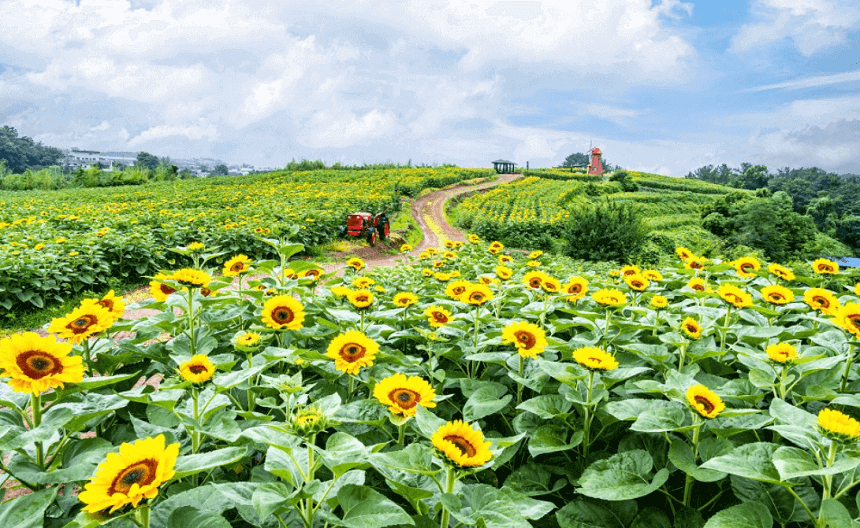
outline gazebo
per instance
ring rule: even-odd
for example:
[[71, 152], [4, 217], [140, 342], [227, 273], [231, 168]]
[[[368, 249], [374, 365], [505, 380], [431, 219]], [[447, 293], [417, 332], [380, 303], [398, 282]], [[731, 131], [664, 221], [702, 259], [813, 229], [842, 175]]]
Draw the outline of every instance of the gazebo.
[[510, 161], [504, 160], [497, 160], [492, 162], [494, 166], [494, 170], [499, 174], [510, 174], [515, 172], [516, 163]]

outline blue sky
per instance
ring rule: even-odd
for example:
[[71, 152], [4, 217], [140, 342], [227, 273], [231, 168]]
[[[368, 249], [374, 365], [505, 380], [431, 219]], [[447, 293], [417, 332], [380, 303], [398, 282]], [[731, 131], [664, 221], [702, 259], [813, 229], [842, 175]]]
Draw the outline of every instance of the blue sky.
[[629, 168], [679, 176], [706, 164], [758, 162], [771, 168], [817, 166], [833, 171], [860, 173], [860, 9], [856, 0], [747, 0], [743, 1], [617, 0], [389, 1], [270, 2], [138, 0], [0, 0], [0, 122], [48, 145], [107, 150], [147, 151], [161, 156], [208, 157], [277, 168], [292, 159], [307, 158], [346, 163], [380, 162], [447, 163], [479, 167], [501, 157], [534, 167], [559, 165], [568, 154], [599, 145], [610, 162]]

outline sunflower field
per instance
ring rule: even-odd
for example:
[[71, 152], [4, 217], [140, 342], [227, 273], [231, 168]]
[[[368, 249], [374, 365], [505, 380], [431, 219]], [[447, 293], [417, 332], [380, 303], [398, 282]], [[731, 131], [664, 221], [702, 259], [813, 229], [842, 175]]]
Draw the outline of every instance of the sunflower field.
[[702, 246], [717, 242], [717, 238], [701, 227], [700, 208], [733, 190], [726, 187], [693, 180], [689, 180], [629, 171], [627, 172], [641, 189], [635, 192], [624, 192], [620, 183], [593, 176], [576, 174], [560, 169], [525, 171], [525, 178], [499, 186], [484, 193], [472, 196], [459, 203], [451, 215], [456, 224], [485, 238], [498, 240], [512, 247], [550, 249], [555, 241], [563, 238], [565, 223], [569, 216], [568, 207], [590, 202], [605, 196], [614, 201], [635, 203], [651, 229], [652, 236], [674, 241], [669, 251], [676, 245]]
[[302, 227], [293, 239], [310, 247], [333, 240], [346, 214], [359, 210], [397, 212], [403, 195], [413, 196], [425, 187], [438, 187], [464, 180], [495, 174], [491, 170], [442, 167], [356, 171], [333, 170], [302, 172], [277, 172], [252, 176], [211, 178], [105, 189], [82, 189], [55, 191], [0, 192], [0, 307], [10, 312], [36, 309], [61, 301], [82, 290], [104, 288], [109, 278], [132, 282], [178, 263], [179, 256], [166, 249], [195, 241], [260, 258], [275, 256], [270, 248], [258, 240], [259, 235], [279, 236], [288, 225], [298, 224]]
[[0, 379], [7, 387], [0, 411], [0, 489], [19, 496], [0, 504], [0, 527], [96, 527], [426, 527], [693, 528], [848, 527], [860, 525], [860, 421], [860, 377], [856, 361], [860, 322], [859, 278], [824, 258], [794, 270], [748, 257], [731, 262], [711, 261], [679, 247], [677, 263], [653, 270], [627, 266], [600, 274], [573, 267], [568, 260], [507, 251], [501, 242], [485, 243], [477, 235], [414, 255], [405, 246], [402, 265], [368, 272], [359, 258], [345, 262], [342, 276], [327, 275], [313, 262], [288, 260], [302, 250], [297, 225], [278, 238], [260, 237], [279, 258], [265, 261], [240, 255], [215, 268], [201, 243], [175, 248], [195, 264], [161, 273], [151, 282], [150, 317], [125, 321], [126, 302], [113, 294], [89, 300], [47, 326], [47, 337], [28, 331], [0, 340]]

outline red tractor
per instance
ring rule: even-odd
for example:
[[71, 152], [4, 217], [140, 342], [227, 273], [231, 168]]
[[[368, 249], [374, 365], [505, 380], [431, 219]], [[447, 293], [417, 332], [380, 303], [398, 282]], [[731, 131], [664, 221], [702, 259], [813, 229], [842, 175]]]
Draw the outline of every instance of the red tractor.
[[385, 211], [378, 213], [374, 216], [367, 212], [358, 212], [347, 215], [347, 225], [340, 228], [340, 232], [341, 236], [364, 237], [370, 246], [374, 246], [377, 240], [384, 240], [389, 237], [390, 223]]

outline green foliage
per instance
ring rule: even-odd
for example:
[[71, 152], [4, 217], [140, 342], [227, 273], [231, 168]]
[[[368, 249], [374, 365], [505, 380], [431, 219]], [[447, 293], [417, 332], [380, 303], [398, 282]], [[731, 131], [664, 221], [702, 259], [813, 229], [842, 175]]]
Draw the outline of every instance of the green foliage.
[[639, 190], [639, 186], [626, 171], [621, 170], [613, 172], [609, 179], [611, 181], [620, 183], [623, 191], [626, 192], [634, 192]]
[[6, 169], [14, 173], [22, 173], [29, 169], [40, 169], [55, 165], [63, 158], [63, 152], [57, 148], [44, 146], [39, 142], [35, 142], [27, 136], [18, 137], [18, 133], [15, 128], [3, 125], [0, 129], [0, 160], [4, 160]]
[[594, 203], [578, 205], [572, 208], [563, 230], [564, 243], [563, 252], [570, 257], [585, 260], [627, 262], [640, 251], [645, 242], [648, 230], [636, 207], [628, 203], [621, 203], [605, 199]]

